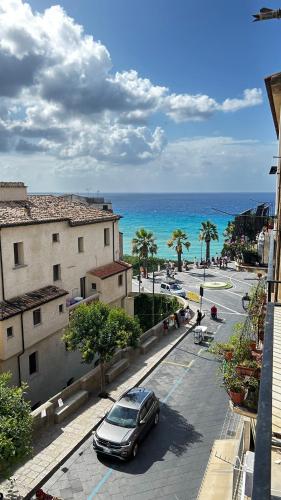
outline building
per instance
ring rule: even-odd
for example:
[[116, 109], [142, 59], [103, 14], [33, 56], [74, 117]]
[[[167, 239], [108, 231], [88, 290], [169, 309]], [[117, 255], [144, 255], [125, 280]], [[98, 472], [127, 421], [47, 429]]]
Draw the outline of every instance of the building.
[[82, 301], [87, 302], [99, 300], [113, 306], [123, 307], [127, 312], [132, 314], [132, 300], [127, 296], [131, 291], [132, 273], [131, 266], [120, 260], [121, 249], [118, 224], [120, 217], [111, 211], [100, 210], [80, 201], [69, 200], [59, 196], [43, 195], [28, 195], [26, 186], [20, 182], [0, 182], [0, 371], [11, 371], [13, 383], [17, 385], [24, 381], [28, 383], [32, 406], [37, 406], [90, 369], [88, 365], [81, 364], [80, 353], [69, 353], [61, 340], [63, 330], [68, 324], [70, 312]]

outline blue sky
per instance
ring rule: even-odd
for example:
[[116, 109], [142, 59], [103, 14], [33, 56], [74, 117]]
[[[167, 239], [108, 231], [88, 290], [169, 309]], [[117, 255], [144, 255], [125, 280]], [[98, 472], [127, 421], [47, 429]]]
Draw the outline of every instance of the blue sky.
[[[85, 191], [85, 187], [93, 191], [115, 192], [138, 191], [156, 192], [175, 191], [270, 191], [274, 189], [274, 178], [267, 176], [273, 155], [277, 154], [276, 138], [264, 85], [264, 76], [280, 71], [279, 41], [281, 36], [281, 20], [252, 23], [250, 17], [264, 5], [255, 1], [217, 2], [191, 2], [187, 0], [66, 0], [53, 9], [54, 2], [43, 0], [30, 0], [25, 6], [21, 0], [2, 0], [0, 7], [0, 28], [3, 35], [0, 44], [0, 59], [5, 69], [0, 76], [0, 162], [3, 180], [24, 180], [32, 191]], [[270, 8], [281, 7], [277, 2], [271, 2]]]

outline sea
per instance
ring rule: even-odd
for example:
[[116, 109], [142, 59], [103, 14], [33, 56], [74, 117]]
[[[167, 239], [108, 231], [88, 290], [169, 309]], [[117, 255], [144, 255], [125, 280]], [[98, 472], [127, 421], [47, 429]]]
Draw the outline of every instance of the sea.
[[137, 229], [144, 228], [153, 232], [158, 248], [157, 257], [174, 260], [177, 256], [175, 251], [166, 245], [174, 229], [180, 229], [186, 232], [191, 243], [189, 251], [184, 251], [183, 258], [189, 260], [200, 259], [202, 254], [204, 259], [205, 245], [199, 241], [200, 222], [209, 220], [217, 225], [219, 241], [211, 241], [211, 256], [220, 255], [224, 239], [223, 234], [228, 222], [241, 212], [255, 207], [262, 203], [268, 203], [270, 207], [270, 214], [274, 214], [274, 205], [275, 193], [270, 193], [159, 193], [155, 194], [149, 193], [99, 193], [98, 196], [103, 196], [112, 202], [114, 212], [121, 215], [120, 229], [123, 233], [124, 254], [132, 254], [132, 240]]

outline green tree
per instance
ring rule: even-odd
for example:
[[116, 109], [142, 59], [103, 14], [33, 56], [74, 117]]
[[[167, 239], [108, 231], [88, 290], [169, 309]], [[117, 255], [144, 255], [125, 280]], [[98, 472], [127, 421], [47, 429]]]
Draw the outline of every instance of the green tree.
[[24, 399], [24, 395], [28, 386], [24, 384], [20, 387], [15, 387], [8, 385], [11, 378], [11, 373], [4, 373], [0, 375], [0, 472], [6, 472], [13, 465], [22, 459], [26, 457], [31, 453], [32, 431], [32, 418], [30, 404]]
[[218, 240], [219, 238], [216, 224], [215, 224], [210, 221], [206, 221], [201, 223], [201, 227], [200, 231], [199, 238], [201, 241], [205, 241], [206, 245], [206, 261], [210, 259], [210, 246], [211, 240]]
[[153, 233], [153, 232], [147, 230], [143, 228], [140, 229], [135, 232], [135, 238], [133, 238], [132, 243], [132, 251], [133, 255], [138, 255], [140, 262], [143, 261], [144, 267], [144, 274], [147, 278], [147, 263], [149, 255], [155, 255], [157, 252], [157, 247]]
[[183, 249], [189, 250], [191, 244], [189, 241], [188, 236], [185, 232], [180, 229], [177, 229], [172, 232], [171, 238], [167, 243], [168, 247], [173, 248], [176, 250], [178, 259], [178, 271], [182, 271], [182, 259]]
[[70, 319], [70, 324], [63, 337], [68, 349], [72, 351], [79, 350], [81, 353], [83, 362], [90, 364], [97, 355], [99, 359], [100, 369], [100, 381], [101, 393], [103, 393], [105, 383], [104, 378], [104, 367], [105, 363], [111, 360], [116, 349], [129, 346], [136, 347], [141, 331], [138, 320], [127, 315], [122, 309], [116, 308], [111, 308], [107, 305], [100, 302], [89, 304], [82, 304], [75, 308]]

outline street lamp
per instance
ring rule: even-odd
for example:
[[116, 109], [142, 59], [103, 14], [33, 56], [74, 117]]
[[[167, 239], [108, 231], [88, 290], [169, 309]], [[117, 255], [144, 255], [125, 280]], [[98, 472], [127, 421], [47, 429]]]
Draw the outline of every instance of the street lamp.
[[242, 298], [242, 306], [245, 311], [247, 311], [249, 307], [250, 303], [250, 298], [247, 292], [246, 293]]

